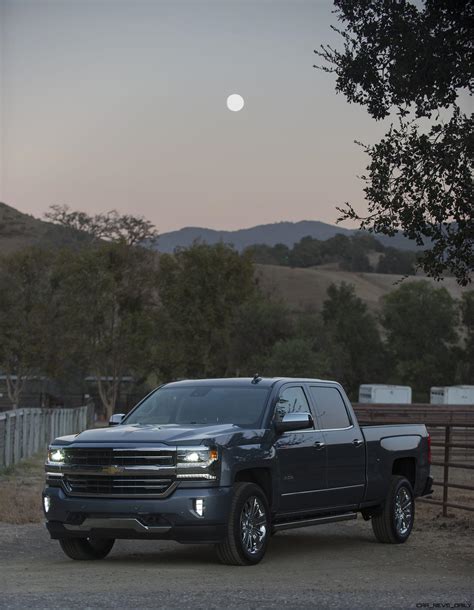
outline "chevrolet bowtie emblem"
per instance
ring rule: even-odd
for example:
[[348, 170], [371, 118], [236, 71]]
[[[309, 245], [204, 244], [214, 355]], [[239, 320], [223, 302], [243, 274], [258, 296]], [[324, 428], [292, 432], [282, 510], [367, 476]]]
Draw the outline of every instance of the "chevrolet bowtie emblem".
[[124, 467], [116, 465], [110, 465], [112, 466], [107, 466], [102, 469], [103, 474], [108, 474], [112, 475], [117, 474], [124, 472]]

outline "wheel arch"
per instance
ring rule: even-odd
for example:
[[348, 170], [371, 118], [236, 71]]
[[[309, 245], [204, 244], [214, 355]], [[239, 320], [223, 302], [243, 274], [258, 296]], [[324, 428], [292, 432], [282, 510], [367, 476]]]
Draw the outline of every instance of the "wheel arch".
[[242, 469], [235, 473], [234, 482], [249, 482], [258, 485], [263, 491], [271, 508], [273, 504], [273, 487], [271, 469], [263, 467], [256, 467], [252, 468]]
[[403, 457], [395, 459], [392, 465], [392, 475], [396, 475], [405, 477], [410, 483], [414, 492], [416, 484], [416, 479], [417, 463], [415, 457]]

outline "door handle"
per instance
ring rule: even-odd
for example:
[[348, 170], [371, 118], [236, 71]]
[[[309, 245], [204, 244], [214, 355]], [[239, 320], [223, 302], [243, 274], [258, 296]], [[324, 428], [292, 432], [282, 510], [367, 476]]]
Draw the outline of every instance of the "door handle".
[[363, 445], [364, 441], [360, 439], [355, 439], [354, 438], [353, 443], [356, 447], [361, 447], [359, 446]]
[[317, 441], [314, 443], [314, 447], [318, 450], [323, 449], [325, 445], [325, 443], [321, 441]]

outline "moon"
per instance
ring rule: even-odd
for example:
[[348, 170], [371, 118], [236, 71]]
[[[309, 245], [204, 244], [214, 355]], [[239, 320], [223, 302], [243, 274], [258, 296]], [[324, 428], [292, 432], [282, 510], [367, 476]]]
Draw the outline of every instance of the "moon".
[[227, 105], [228, 109], [234, 112], [238, 112], [239, 111], [243, 108], [245, 103], [243, 97], [240, 95], [235, 93], [230, 95], [229, 95], [227, 99]]

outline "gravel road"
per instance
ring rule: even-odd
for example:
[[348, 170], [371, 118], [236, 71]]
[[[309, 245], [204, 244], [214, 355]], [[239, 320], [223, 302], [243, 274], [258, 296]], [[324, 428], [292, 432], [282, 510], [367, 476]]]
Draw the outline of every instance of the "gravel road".
[[265, 560], [255, 567], [230, 567], [217, 564], [212, 548], [205, 546], [185, 546], [169, 542], [118, 541], [107, 559], [99, 562], [73, 562], [62, 555], [57, 542], [51, 541], [42, 524], [16, 525], [0, 523], [0, 608], [32, 608], [194, 608], [352, 608], [470, 607], [474, 600], [474, 546], [472, 524], [461, 518], [446, 522], [428, 514], [421, 518], [406, 545], [390, 546], [376, 543], [370, 525], [362, 520], [282, 532], [273, 538]]

